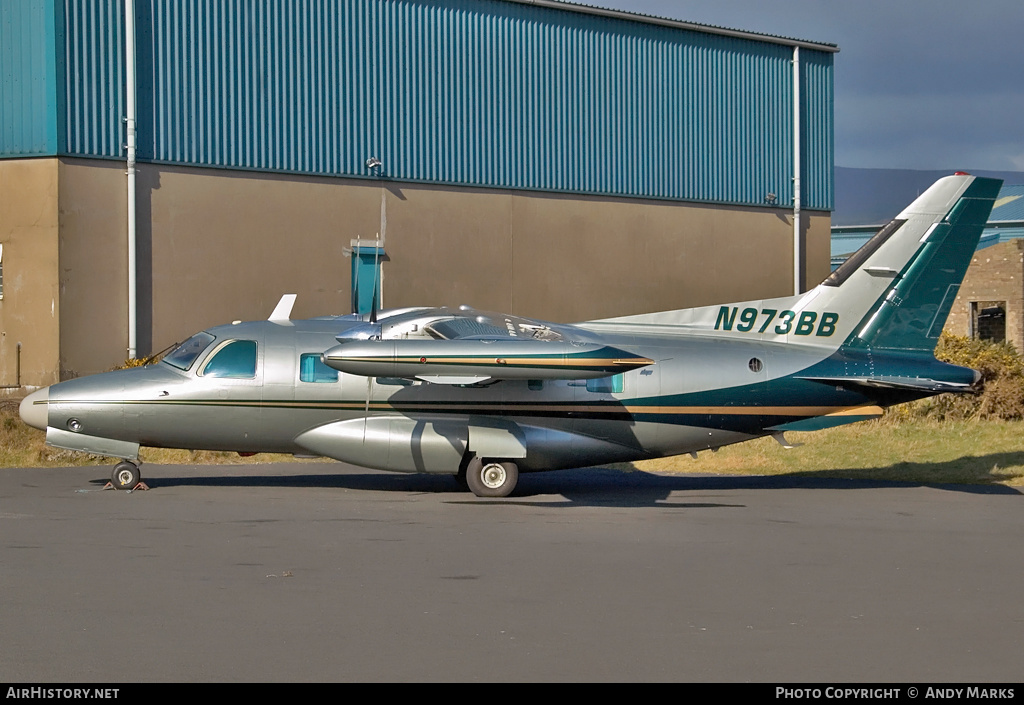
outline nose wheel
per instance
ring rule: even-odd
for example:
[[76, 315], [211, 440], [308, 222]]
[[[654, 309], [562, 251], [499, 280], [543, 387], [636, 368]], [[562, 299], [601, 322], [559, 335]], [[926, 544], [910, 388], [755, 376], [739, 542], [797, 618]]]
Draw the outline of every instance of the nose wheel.
[[110, 483], [107, 486], [119, 490], [144, 490], [149, 489], [147, 485], [141, 481], [141, 475], [138, 465], [128, 461], [124, 461], [117, 464], [112, 471]]

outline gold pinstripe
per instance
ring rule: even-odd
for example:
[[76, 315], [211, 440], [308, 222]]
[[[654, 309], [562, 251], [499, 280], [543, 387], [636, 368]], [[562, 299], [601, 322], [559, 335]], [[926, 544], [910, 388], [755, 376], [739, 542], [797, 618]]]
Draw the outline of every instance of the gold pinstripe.
[[[881, 407], [874, 405], [851, 407], [823, 406], [703, 406], [581, 405], [496, 403], [492, 405], [440, 404], [420, 404], [405, 406], [394, 406], [387, 402], [369, 401], [369, 408], [377, 410], [416, 411], [440, 411], [472, 413], [483, 411], [552, 412], [575, 413], [615, 413], [673, 415], [775, 416], [813, 417], [824, 416], [880, 416], [883, 412]], [[339, 409], [359, 410], [367, 407], [367, 400], [337, 401], [200, 400], [37, 400], [34, 404], [119, 404], [134, 405], [151, 404], [191, 406]]]

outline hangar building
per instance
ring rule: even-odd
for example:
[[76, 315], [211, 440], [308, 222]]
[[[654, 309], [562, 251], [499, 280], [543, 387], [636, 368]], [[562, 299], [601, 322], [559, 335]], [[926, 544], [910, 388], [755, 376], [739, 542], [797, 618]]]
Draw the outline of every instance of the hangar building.
[[148, 355], [215, 323], [267, 317], [282, 293], [298, 293], [295, 317], [347, 312], [377, 296], [386, 307], [459, 304], [565, 322], [792, 293], [828, 275], [833, 179], [833, 45], [723, 29], [545, 0], [226, 0], [186, 3], [168, 0], [14, 0], [0, 4], [0, 331], [0, 387], [37, 386], [115, 366], [129, 354]]

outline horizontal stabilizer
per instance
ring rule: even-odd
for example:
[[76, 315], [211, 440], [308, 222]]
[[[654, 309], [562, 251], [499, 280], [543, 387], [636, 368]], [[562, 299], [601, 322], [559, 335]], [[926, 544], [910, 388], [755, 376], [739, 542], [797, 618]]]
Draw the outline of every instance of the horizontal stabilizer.
[[833, 385], [894, 389], [925, 392], [929, 394], [935, 394], [951, 392], [974, 392], [974, 385], [965, 383], [953, 382], [914, 377], [884, 376], [862, 377], [806, 377], [801, 379]]

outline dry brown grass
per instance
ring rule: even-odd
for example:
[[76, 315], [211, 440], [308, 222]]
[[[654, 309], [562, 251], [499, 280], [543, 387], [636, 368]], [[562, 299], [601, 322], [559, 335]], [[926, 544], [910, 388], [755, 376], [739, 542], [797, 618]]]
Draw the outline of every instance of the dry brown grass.
[[699, 454], [696, 460], [687, 455], [635, 463], [638, 469], [663, 472], [735, 475], [772, 475], [795, 474], [825, 477], [940, 483], [995, 483], [1024, 486], [1024, 421], [972, 421], [942, 422], [924, 419], [901, 422], [873, 421], [808, 433], [787, 433], [787, 440], [804, 445], [787, 450], [770, 437]]

